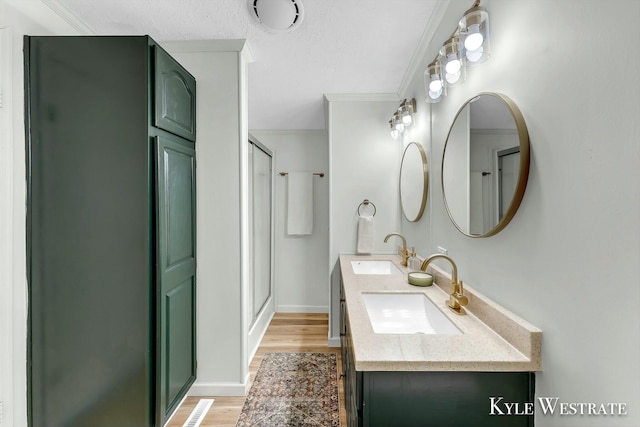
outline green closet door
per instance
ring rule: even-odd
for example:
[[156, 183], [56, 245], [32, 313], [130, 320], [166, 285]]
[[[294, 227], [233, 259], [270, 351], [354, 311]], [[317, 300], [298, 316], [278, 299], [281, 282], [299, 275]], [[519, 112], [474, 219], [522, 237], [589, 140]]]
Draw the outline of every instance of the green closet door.
[[191, 141], [196, 141], [196, 80], [185, 69], [159, 46], [154, 46], [155, 60], [155, 79], [154, 126], [160, 128]]
[[179, 403], [196, 377], [195, 328], [195, 281], [196, 263], [195, 252], [196, 248], [195, 235], [195, 150], [186, 146], [191, 144], [169, 135], [156, 137], [157, 169], [157, 227], [158, 273], [157, 293], [158, 321], [157, 343], [158, 347], [158, 414], [161, 426], [165, 422], [167, 417]]

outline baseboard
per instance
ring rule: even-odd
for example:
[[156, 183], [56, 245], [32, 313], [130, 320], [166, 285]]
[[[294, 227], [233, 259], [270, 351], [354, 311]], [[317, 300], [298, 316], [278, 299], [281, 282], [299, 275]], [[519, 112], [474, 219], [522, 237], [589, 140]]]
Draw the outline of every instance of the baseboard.
[[273, 311], [273, 306], [271, 303], [270, 308], [271, 312], [264, 311], [260, 314], [254, 325], [251, 328], [249, 332], [249, 355], [248, 359], [250, 363], [255, 355], [260, 344], [275, 313]]
[[196, 381], [189, 390], [188, 396], [196, 396], [200, 397], [211, 396], [246, 396], [249, 388], [249, 375], [248, 373], [244, 383], [234, 383], [212, 382], [208, 383]]
[[341, 342], [340, 338], [329, 337], [328, 340], [328, 347], [341, 347]]
[[329, 313], [329, 310], [327, 306], [305, 306], [283, 305], [278, 305], [275, 312], [292, 313]]
[[171, 421], [173, 417], [178, 411], [178, 410], [182, 405], [186, 399], [189, 395], [189, 392], [187, 392], [182, 398], [179, 404], [176, 406], [175, 407], [171, 414], [167, 419], [163, 426], [164, 427], [168, 426]]

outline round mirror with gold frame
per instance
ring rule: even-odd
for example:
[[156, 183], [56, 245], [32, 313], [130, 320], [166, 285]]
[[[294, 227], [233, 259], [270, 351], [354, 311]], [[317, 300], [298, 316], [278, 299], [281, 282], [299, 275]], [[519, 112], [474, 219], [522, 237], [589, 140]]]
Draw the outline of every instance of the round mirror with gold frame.
[[428, 189], [428, 166], [426, 154], [423, 148], [419, 143], [411, 142], [405, 149], [401, 164], [399, 183], [399, 188], [402, 210], [405, 217], [408, 221], [413, 222], [420, 220], [424, 212], [426, 204]]
[[450, 128], [445, 145], [442, 160], [442, 187], [445, 205], [450, 218], [458, 230], [469, 237], [488, 237], [496, 234], [506, 227], [514, 216], [520, 205], [527, 185], [530, 161], [530, 148], [529, 137], [524, 117], [515, 103], [505, 95], [497, 93], [480, 93], [465, 103], [457, 113]]

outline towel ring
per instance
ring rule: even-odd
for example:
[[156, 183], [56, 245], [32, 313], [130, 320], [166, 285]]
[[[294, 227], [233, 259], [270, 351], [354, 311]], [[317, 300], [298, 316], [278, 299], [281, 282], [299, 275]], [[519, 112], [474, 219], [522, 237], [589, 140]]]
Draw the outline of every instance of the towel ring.
[[369, 201], [368, 199], [364, 199], [364, 201], [360, 203], [360, 204], [357, 209], [357, 212], [359, 216], [362, 216], [360, 212], [360, 208], [364, 205], [366, 206], [371, 205], [373, 208], [373, 216], [375, 216], [376, 212], [376, 208], [374, 203]]

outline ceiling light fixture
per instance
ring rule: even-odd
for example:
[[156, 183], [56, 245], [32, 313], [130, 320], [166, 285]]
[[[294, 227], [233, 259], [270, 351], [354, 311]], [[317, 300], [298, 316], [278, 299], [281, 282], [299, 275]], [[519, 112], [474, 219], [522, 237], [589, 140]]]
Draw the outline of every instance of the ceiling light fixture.
[[303, 8], [300, 0], [248, 0], [248, 4], [252, 17], [261, 25], [269, 30], [279, 32], [286, 32], [291, 31], [298, 27], [301, 23], [303, 18]]
[[416, 101], [414, 97], [410, 100], [405, 99], [394, 113], [389, 121], [392, 138], [396, 139], [403, 135], [406, 130], [414, 125], [414, 115], [416, 111]]
[[464, 13], [451, 37], [447, 40], [439, 50], [438, 55], [425, 71], [424, 75], [425, 95], [425, 101], [429, 103], [439, 102], [446, 94], [446, 88], [461, 84], [466, 78], [466, 68], [486, 61], [490, 55], [489, 17], [486, 9], [480, 6], [480, 0], [476, 0], [471, 8]]

